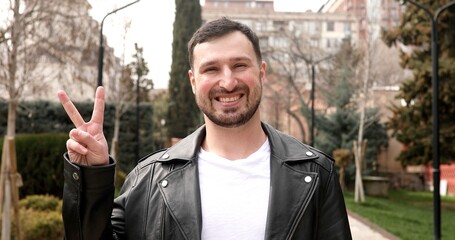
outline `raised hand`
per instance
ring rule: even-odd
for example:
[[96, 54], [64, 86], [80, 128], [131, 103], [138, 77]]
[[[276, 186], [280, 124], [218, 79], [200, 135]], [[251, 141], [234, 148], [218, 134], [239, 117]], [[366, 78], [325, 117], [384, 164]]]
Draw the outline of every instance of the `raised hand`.
[[82, 165], [104, 165], [109, 163], [108, 146], [106, 139], [103, 132], [104, 108], [104, 87], [97, 87], [92, 117], [89, 122], [85, 122], [65, 91], [58, 91], [57, 95], [67, 114], [75, 126], [76, 128], [72, 129], [69, 134], [69, 139], [66, 144], [70, 161]]

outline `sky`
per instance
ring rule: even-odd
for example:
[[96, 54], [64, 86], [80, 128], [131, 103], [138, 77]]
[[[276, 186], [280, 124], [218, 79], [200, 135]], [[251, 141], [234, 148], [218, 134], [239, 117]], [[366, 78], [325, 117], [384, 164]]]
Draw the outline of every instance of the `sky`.
[[[108, 16], [105, 20], [103, 26], [103, 33], [109, 46], [114, 48], [114, 54], [119, 57], [125, 56], [125, 64], [130, 62], [134, 53], [134, 43], [143, 48], [144, 59], [148, 63], [149, 71], [149, 76], [153, 81], [156, 89], [160, 89], [167, 88], [168, 84], [170, 68], [172, 60], [172, 32], [175, 9], [175, 0], [143, 0]], [[275, 5], [276, 11], [305, 11], [309, 10], [316, 11], [328, 0], [275, 0]], [[107, 13], [135, 1], [133, 0], [88, 0], [92, 7], [90, 14], [94, 19], [100, 22]], [[125, 33], [125, 27], [128, 22], [130, 25]], [[201, 4], [204, 4], [204, 0], [201, 0]]]

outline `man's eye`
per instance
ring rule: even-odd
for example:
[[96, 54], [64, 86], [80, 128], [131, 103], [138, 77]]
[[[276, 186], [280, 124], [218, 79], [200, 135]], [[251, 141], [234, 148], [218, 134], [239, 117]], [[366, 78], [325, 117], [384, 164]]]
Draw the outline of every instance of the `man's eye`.
[[209, 68], [207, 68], [203, 71], [206, 72], [213, 72], [217, 70], [217, 68], [213, 67]]

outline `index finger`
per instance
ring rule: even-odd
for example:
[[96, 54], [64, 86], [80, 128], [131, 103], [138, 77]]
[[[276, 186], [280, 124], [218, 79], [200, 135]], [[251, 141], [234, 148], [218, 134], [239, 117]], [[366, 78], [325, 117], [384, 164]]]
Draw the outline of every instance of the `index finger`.
[[77, 128], [78, 128], [84, 124], [85, 122], [81, 116], [77, 109], [69, 98], [65, 91], [61, 90], [57, 92], [58, 97], [65, 111], [75, 126]]
[[95, 99], [93, 112], [92, 115], [91, 122], [97, 123], [98, 124], [103, 125], [104, 115], [104, 110], [105, 106], [104, 99], [104, 89], [101, 85], [100, 87], [98, 87], [96, 91], [96, 95]]

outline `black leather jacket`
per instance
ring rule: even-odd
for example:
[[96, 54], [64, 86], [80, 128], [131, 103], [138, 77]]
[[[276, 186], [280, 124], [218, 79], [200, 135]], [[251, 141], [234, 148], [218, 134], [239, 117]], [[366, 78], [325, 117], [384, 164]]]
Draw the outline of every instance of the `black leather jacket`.
[[[114, 200], [114, 188], [113, 184], [115, 164], [112, 159], [110, 165], [99, 167], [83, 167], [71, 163], [65, 153], [64, 173], [65, 177], [63, 215], [66, 239], [75, 239], [201, 239], [202, 222], [198, 178], [197, 157], [201, 143], [205, 136], [205, 128], [202, 127], [169, 149], [154, 153], [143, 159], [128, 176], [119, 196]], [[271, 177], [270, 196], [265, 239], [351, 239], [351, 235], [343, 196], [337, 179], [333, 160], [323, 153], [279, 132], [266, 124], [261, 124], [268, 137], [271, 148]]]

